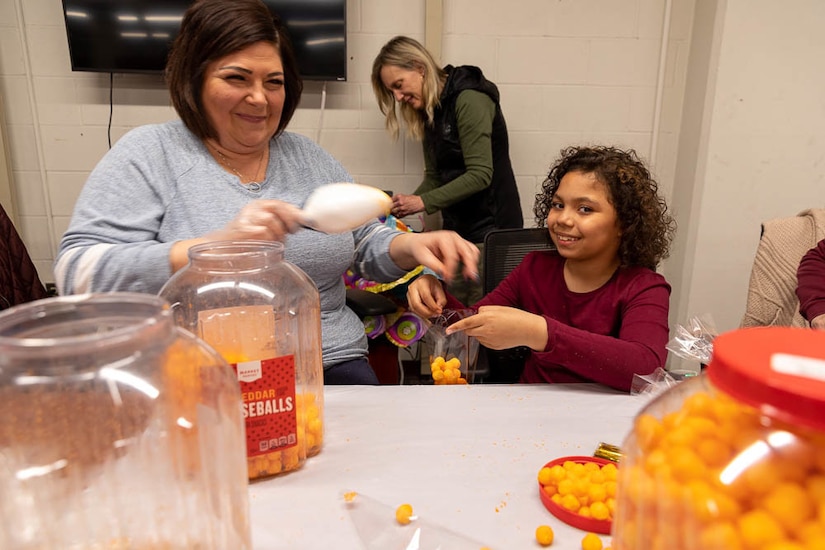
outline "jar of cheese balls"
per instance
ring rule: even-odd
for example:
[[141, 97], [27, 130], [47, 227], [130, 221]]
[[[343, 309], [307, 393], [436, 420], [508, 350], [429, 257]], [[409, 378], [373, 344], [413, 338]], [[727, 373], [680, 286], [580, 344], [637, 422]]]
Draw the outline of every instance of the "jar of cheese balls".
[[803, 329], [768, 327], [738, 330], [721, 335], [714, 342], [713, 356], [705, 374], [676, 385], [646, 406], [636, 418], [632, 432], [624, 442], [613, 531], [613, 550], [792, 550], [825, 549], [825, 332]]
[[116, 292], [50, 298], [20, 305], [0, 313], [0, 548], [12, 550], [75, 549], [251, 549], [243, 421], [237, 380], [231, 368], [211, 347], [174, 325], [168, 303], [155, 295]]
[[320, 297], [315, 285], [303, 271], [284, 259], [284, 245], [278, 242], [250, 241], [223, 241], [198, 245], [189, 249], [189, 264], [174, 275], [159, 293], [171, 303], [177, 324], [194, 333], [220, 353], [235, 370], [240, 384], [247, 439], [248, 479], [257, 479], [301, 468], [307, 457], [320, 452], [323, 436], [323, 372], [321, 342]]

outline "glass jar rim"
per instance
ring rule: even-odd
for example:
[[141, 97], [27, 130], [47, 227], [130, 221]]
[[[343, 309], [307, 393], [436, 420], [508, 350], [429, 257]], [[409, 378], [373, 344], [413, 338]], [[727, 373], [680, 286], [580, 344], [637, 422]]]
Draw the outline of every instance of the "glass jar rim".
[[[31, 359], [52, 353], [58, 348], [67, 354], [75, 355], [86, 352], [100, 351], [101, 347], [112, 348], [130, 343], [139, 334], [149, 332], [155, 339], [155, 343], [162, 342], [161, 335], [167, 334], [169, 339], [174, 337], [172, 329], [174, 325], [168, 302], [160, 296], [134, 292], [107, 292], [52, 297], [22, 304], [0, 313], [0, 354], [8, 356], [24, 355]], [[48, 333], [49, 326], [55, 328], [73, 323], [76, 328], [80, 321], [97, 321], [99, 327], [109, 321], [110, 325], [104, 330]], [[117, 324], [112, 323], [117, 318]]]
[[262, 252], [269, 253], [277, 253], [283, 255], [285, 248], [284, 243], [276, 241], [250, 240], [223, 240], [221, 241], [214, 241], [198, 244], [189, 248], [188, 253], [190, 258], [196, 256], [209, 258], [211, 254], [224, 256], [228, 254], [243, 255], [258, 254]]

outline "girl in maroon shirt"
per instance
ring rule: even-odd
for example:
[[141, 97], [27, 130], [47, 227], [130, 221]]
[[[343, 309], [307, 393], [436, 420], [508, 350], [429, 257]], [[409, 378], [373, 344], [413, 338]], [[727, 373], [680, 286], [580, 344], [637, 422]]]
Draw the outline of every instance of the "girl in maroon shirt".
[[[628, 392], [635, 374], [645, 375], [666, 364], [670, 284], [654, 271], [660, 260], [667, 257], [675, 226], [656, 182], [635, 152], [608, 147], [571, 147], [563, 150], [537, 195], [534, 211], [539, 226], [546, 226], [557, 251], [530, 252], [516, 269], [493, 291], [473, 306], [477, 313], [450, 326], [447, 333], [463, 330], [489, 349], [502, 349], [525, 346], [532, 350], [519, 380], [524, 383], [597, 382]], [[420, 277], [407, 289], [410, 308], [423, 317], [439, 315], [444, 308], [462, 308], [461, 304], [446, 294], [440, 281], [430, 275]]]

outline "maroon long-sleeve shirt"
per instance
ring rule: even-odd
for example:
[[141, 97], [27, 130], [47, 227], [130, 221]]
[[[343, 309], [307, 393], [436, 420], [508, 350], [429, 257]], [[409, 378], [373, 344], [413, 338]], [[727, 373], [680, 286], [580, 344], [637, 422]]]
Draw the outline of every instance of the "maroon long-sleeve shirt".
[[796, 293], [800, 303], [800, 313], [809, 322], [818, 316], [825, 313], [825, 238], [805, 254], [800, 262], [797, 272], [797, 284]]
[[671, 288], [663, 276], [649, 269], [638, 267], [618, 269], [611, 279], [596, 291], [577, 293], [568, 290], [563, 275], [564, 259], [555, 251], [530, 253], [497, 288], [475, 304], [475, 308], [486, 305], [510, 306], [543, 316], [547, 322], [548, 339], [545, 351], [531, 353], [520, 379], [525, 383], [561, 383], [596, 382], [629, 392], [634, 374], [644, 375], [664, 366], [667, 354], [669, 297]]

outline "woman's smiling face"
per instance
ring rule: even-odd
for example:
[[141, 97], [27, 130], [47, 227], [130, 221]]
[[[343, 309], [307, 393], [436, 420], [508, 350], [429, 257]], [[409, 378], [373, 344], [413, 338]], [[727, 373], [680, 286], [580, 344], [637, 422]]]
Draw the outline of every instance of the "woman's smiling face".
[[565, 174], [553, 196], [547, 218], [547, 224], [553, 241], [561, 255], [568, 260], [579, 261], [601, 261], [612, 262], [617, 260], [621, 234], [618, 217], [615, 209], [611, 203], [607, 186], [596, 178], [595, 174], [575, 171]]
[[390, 91], [398, 102], [405, 102], [415, 109], [420, 110], [424, 108], [422, 95], [423, 83], [423, 74], [422, 70], [414, 69], [408, 69], [393, 65], [384, 65], [381, 69], [380, 74], [381, 80], [386, 89]]
[[206, 67], [202, 97], [202, 101], [206, 116], [217, 133], [217, 140], [224, 148], [239, 153], [254, 151], [266, 146], [276, 131], [280, 120], [285, 98], [283, 65], [277, 48], [269, 42], [259, 42], [248, 47], [213, 61]]

